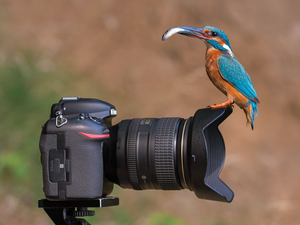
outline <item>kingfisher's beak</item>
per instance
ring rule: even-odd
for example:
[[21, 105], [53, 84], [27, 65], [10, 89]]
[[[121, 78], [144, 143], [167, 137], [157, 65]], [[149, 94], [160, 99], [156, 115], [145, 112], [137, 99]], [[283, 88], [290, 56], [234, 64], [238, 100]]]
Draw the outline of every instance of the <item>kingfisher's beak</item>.
[[173, 27], [168, 30], [163, 34], [162, 39], [163, 41], [167, 39], [173, 35], [177, 33], [180, 34], [185, 35], [191, 37], [198, 38], [203, 40], [207, 39], [211, 39], [211, 38], [207, 33], [206, 34], [202, 28], [184, 27]]

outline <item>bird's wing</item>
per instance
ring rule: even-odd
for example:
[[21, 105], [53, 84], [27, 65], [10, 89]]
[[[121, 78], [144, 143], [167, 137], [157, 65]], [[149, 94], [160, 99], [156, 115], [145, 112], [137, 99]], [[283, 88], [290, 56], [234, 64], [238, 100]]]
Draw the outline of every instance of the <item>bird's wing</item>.
[[218, 60], [218, 64], [219, 70], [224, 79], [226, 80], [235, 88], [241, 93], [248, 98], [255, 102], [258, 102], [256, 91], [254, 89], [251, 80], [249, 76], [243, 67], [238, 61], [236, 58], [221, 56]]

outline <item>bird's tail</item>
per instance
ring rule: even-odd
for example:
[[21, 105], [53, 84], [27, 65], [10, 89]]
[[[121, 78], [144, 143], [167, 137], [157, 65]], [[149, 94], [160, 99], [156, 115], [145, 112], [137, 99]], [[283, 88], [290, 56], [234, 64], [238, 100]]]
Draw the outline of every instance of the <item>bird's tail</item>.
[[246, 122], [251, 124], [252, 131], [254, 128], [254, 119], [257, 115], [257, 103], [250, 100], [249, 99], [249, 103], [244, 109], [244, 111], [246, 115], [247, 120], [248, 121]]

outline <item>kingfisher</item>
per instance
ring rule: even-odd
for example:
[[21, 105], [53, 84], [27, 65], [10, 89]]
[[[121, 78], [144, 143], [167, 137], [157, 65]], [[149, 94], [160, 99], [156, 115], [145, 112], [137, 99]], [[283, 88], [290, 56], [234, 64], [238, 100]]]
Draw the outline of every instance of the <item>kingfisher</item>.
[[200, 39], [205, 43], [207, 47], [205, 59], [206, 63], [205, 64], [207, 74], [212, 83], [224, 94], [227, 96], [227, 101], [217, 104], [207, 106], [213, 108], [225, 107], [229, 105], [232, 107], [235, 102], [240, 108], [244, 110], [246, 116], [247, 122], [251, 124], [252, 131], [254, 128], [254, 119], [257, 115], [257, 105], [259, 101], [251, 80], [247, 72], [234, 55], [227, 35], [220, 29], [210, 26], [204, 26], [203, 28], [185, 27], [175, 27], [171, 28], [164, 33], [162, 37], [163, 41], [167, 39], [176, 33], [187, 36]]

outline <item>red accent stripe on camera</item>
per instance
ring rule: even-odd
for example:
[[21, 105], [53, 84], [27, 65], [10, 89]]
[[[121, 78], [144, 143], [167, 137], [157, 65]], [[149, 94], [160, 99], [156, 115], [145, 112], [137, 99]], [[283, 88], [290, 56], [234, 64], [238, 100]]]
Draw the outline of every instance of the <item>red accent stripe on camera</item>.
[[102, 135], [96, 134], [90, 134], [81, 132], [77, 132], [80, 134], [89, 138], [95, 139], [104, 138], [108, 138], [111, 136], [108, 134], [100, 134]]

